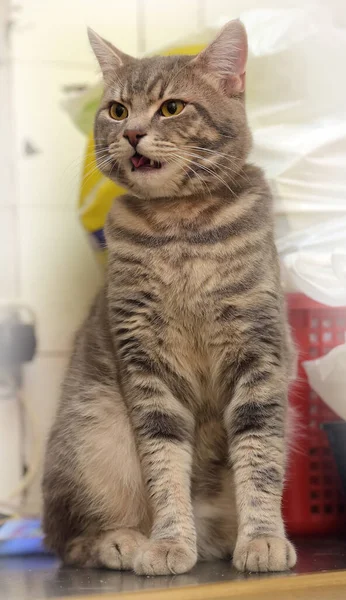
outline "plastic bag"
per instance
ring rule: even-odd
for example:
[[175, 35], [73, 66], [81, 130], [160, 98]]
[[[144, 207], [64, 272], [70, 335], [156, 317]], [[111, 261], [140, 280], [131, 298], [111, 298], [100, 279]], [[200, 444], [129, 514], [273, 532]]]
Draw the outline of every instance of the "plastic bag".
[[339, 74], [344, 71], [343, 58], [346, 54], [346, 30], [335, 26], [327, 9], [315, 6], [300, 9], [248, 11], [241, 16], [247, 30], [249, 39], [249, 58], [247, 70], [247, 97], [248, 115], [254, 138], [253, 160], [265, 169], [274, 193], [276, 213], [289, 214], [317, 214], [346, 213], [346, 103], [346, 79]]
[[331, 409], [341, 417], [346, 420], [346, 360], [346, 343], [338, 346], [332, 350], [324, 357], [314, 360], [304, 362], [303, 365], [308, 377], [309, 383], [311, 387], [324, 401]]
[[340, 219], [331, 220], [326, 223], [312, 227], [302, 232], [292, 233], [278, 240], [277, 247], [281, 257], [282, 271], [285, 287], [291, 291], [297, 289], [318, 302], [331, 306], [346, 306], [346, 216]]

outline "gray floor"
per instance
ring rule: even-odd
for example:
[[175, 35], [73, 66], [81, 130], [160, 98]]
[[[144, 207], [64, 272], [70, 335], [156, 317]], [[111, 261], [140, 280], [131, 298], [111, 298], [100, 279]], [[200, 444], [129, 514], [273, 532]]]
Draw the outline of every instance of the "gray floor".
[[[137, 577], [129, 573], [119, 573], [107, 571], [98, 571], [60, 568], [56, 560], [46, 557], [17, 558], [0, 559], [0, 600], [37, 600], [67, 596], [77, 596], [83, 594], [94, 594], [104, 592], [120, 593], [121, 592], [174, 587], [249, 578], [264, 577], [269, 575], [242, 575], [233, 570], [229, 562], [202, 563], [196, 566], [190, 574], [179, 576], [148, 578]], [[298, 566], [292, 574], [317, 572], [346, 569], [346, 538], [342, 540], [320, 539], [313, 539], [297, 540], [299, 555]], [[280, 574], [270, 575], [271, 577], [286, 576]]]

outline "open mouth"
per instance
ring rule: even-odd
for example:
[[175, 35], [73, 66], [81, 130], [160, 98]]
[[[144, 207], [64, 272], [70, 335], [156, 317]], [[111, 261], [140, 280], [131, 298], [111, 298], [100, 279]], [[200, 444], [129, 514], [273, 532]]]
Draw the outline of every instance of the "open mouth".
[[159, 169], [162, 167], [162, 163], [159, 162], [144, 156], [137, 152], [131, 157], [131, 159], [130, 160], [132, 164], [132, 171], [138, 170], [142, 171], [147, 170]]

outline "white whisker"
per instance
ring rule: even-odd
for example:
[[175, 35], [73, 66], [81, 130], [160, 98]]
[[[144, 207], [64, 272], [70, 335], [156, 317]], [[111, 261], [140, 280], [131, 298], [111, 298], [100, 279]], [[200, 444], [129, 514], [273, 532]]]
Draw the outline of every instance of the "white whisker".
[[197, 162], [184, 156], [178, 155], [174, 155], [180, 158], [182, 160], [187, 161], [192, 164], [195, 165], [199, 168], [208, 173], [217, 179], [230, 191], [233, 196], [235, 195], [232, 189], [228, 186], [227, 182], [216, 173], [210, 169], [200, 163]]
[[[230, 178], [232, 183], [234, 183], [234, 179], [225, 171], [229, 171], [234, 174], [234, 170], [229, 168], [225, 167], [225, 169], [221, 169], [221, 166], [206, 158], [194, 153], [184, 153], [190, 156], [197, 158], [202, 159], [208, 162], [211, 166], [215, 167], [215, 170], [214, 170], [210, 168], [209, 172], [215, 174], [216, 177], [217, 175], [216, 169], [217, 170], [219, 170], [223, 172], [225, 176]], [[199, 166], [206, 166], [201, 163], [199, 163]]]

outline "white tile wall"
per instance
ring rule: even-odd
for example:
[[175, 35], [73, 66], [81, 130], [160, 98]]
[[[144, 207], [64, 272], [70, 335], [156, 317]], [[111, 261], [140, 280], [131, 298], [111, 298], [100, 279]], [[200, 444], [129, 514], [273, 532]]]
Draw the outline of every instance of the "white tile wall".
[[344, 0], [329, 0], [328, 3], [323, 0], [307, 0], [303, 4], [301, 0], [208, 0], [202, 0], [204, 7], [205, 23], [210, 25], [217, 24], [220, 20], [236, 18], [243, 12], [248, 10], [263, 9], [285, 9], [296, 8], [300, 9], [317, 6], [319, 5], [327, 9], [330, 14], [334, 17], [336, 23], [340, 26], [344, 26], [346, 22], [346, 13]]
[[21, 3], [22, 9], [17, 15], [13, 29], [12, 44], [13, 57], [27, 63], [36, 62], [71, 62], [93, 66], [95, 61], [85, 32], [88, 25], [129, 53], [135, 53], [137, 48], [136, 20], [136, 0], [73, 0], [26, 0]]
[[74, 332], [85, 315], [95, 293], [101, 282], [101, 274], [84, 233], [78, 220], [76, 209], [68, 209], [57, 206], [30, 206], [19, 207], [20, 264], [21, 298], [32, 307], [37, 315], [38, 338], [40, 352], [59, 351], [69, 352]]
[[0, 193], [0, 205], [13, 203], [15, 199], [13, 197], [13, 176], [14, 156], [12, 144], [13, 137], [13, 123], [11, 117], [13, 111], [11, 95], [12, 74], [9, 62], [5, 61], [1, 62], [1, 54], [0, 56], [0, 133], [2, 140], [0, 147], [0, 180], [1, 184]]
[[9, 299], [15, 299], [17, 294], [17, 266], [18, 262], [17, 231], [17, 214], [16, 207], [12, 205], [0, 205], [0, 300]]
[[[35, 438], [39, 440], [41, 447], [41, 458], [35, 478], [27, 493], [25, 504], [26, 508], [29, 512], [37, 512], [41, 505], [41, 493], [40, 488], [42, 473], [43, 451], [49, 430], [54, 418], [60, 391], [61, 382], [68, 360], [66, 356], [52, 353], [49, 357], [41, 356], [25, 368], [25, 385], [24, 389], [25, 401], [28, 406], [35, 417]], [[32, 441], [32, 432], [29, 427], [27, 431], [28, 437]], [[28, 459], [30, 459], [30, 452], [28, 452]]]
[[[3, 394], [4, 388], [0, 388], [0, 506], [5, 503], [12, 491], [17, 487], [21, 474], [22, 463], [21, 459], [22, 451], [22, 440], [20, 422], [20, 414], [19, 405], [15, 397], [9, 394], [6, 398]], [[19, 502], [18, 498], [11, 498], [11, 504], [18, 506]]]
[[7, 57], [8, 53], [8, 48], [6, 32], [7, 29], [6, 24], [9, 12], [10, 0], [2, 0], [0, 4], [0, 64], [4, 62]]
[[[265, 0], [261, 1], [257, 0], [204, 0], [205, 4], [205, 22], [210, 25], [217, 24], [222, 19], [230, 19], [237, 18], [242, 12], [261, 8], [266, 9], [270, 8], [281, 9], [286, 9], [292, 7], [302, 8], [301, 0]], [[311, 3], [321, 2], [324, 0], [311, 0]]]
[[[17, 276], [18, 266], [17, 224], [15, 200], [15, 183], [12, 122], [12, 115], [13, 109], [11, 95], [11, 67], [8, 57], [8, 46], [7, 41], [9, 9], [9, 0], [1, 0], [0, 5], [0, 301], [17, 298], [18, 290], [18, 280]], [[21, 444], [18, 402], [8, 388], [6, 381], [6, 373], [1, 373], [0, 394], [0, 502], [6, 500], [7, 496], [17, 484], [21, 473]]]
[[144, 17], [145, 33], [145, 48], [147, 52], [155, 51], [192, 33], [197, 31], [200, 24], [200, 9], [199, 11], [200, 0], [175, 0], [175, 2], [163, 2], [159, 0], [145, 0], [145, 13]]
[[[87, 85], [96, 81], [93, 69], [76, 67], [73, 63], [63, 66], [37, 63], [29, 64], [16, 61], [13, 70], [14, 92], [14, 112], [16, 116], [16, 148], [18, 183], [18, 203], [28, 205], [54, 205], [74, 208], [78, 194], [81, 166], [86, 143], [85, 137], [77, 130], [66, 111], [62, 109], [62, 103], [66, 97], [65, 86], [76, 85]], [[26, 154], [25, 149], [29, 143], [36, 153]]]

